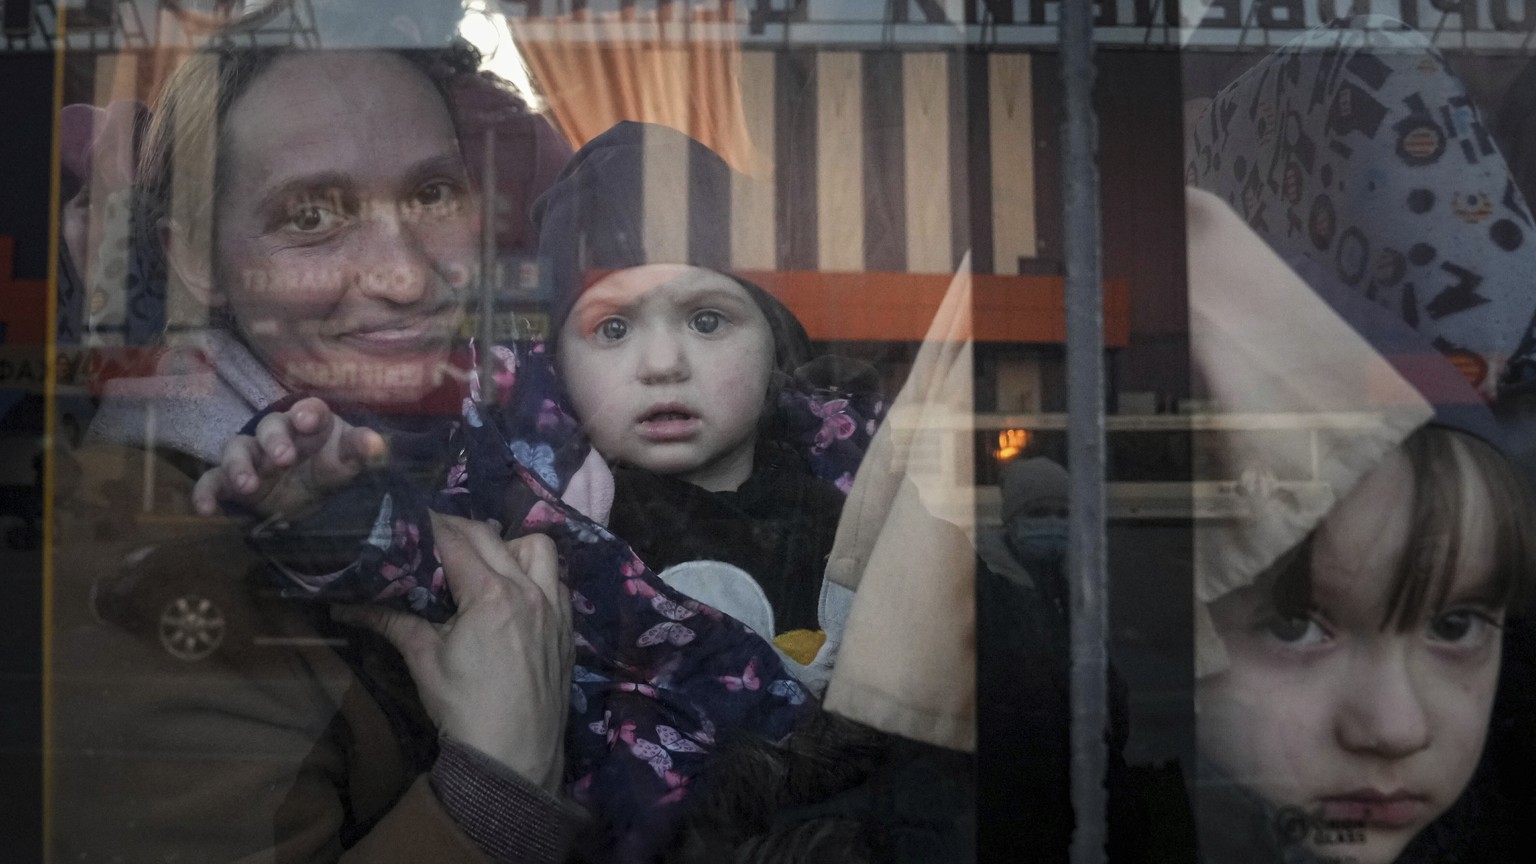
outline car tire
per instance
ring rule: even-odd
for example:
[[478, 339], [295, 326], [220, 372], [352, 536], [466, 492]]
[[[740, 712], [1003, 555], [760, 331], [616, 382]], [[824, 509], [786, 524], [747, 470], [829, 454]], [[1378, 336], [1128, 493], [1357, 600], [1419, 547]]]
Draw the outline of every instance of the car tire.
[[213, 598], [200, 592], [189, 590], [169, 595], [159, 606], [154, 617], [155, 635], [163, 649], [174, 658], [190, 663], [204, 660], [216, 653], [229, 638], [230, 621], [221, 605]]

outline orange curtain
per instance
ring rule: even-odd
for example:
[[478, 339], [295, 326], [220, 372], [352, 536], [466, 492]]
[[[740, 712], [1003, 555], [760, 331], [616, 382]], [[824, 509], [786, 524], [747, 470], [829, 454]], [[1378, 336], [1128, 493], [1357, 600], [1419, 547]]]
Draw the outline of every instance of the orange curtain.
[[699, 9], [686, 21], [673, 16], [671, 4], [656, 12], [596, 16], [583, 14], [533, 21], [512, 18], [509, 22], [518, 49], [528, 66], [536, 88], [546, 100], [554, 122], [575, 148], [579, 147], [622, 119], [664, 124], [686, 133], [712, 148], [740, 172], [757, 174], [760, 163], [744, 119], [740, 87], [740, 48], [731, 5], [724, 13]]

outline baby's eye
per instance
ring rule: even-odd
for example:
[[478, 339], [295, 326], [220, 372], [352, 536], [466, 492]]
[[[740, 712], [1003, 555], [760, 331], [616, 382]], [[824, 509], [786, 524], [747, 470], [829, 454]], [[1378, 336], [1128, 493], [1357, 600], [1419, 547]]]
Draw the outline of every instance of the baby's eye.
[[712, 310], [701, 310], [693, 315], [690, 320], [690, 326], [696, 331], [706, 335], [716, 332], [723, 323], [723, 319], [720, 313]]
[[618, 341], [625, 337], [628, 331], [628, 324], [624, 319], [611, 317], [599, 322], [594, 332], [602, 341]]
[[1304, 647], [1317, 644], [1327, 638], [1327, 634], [1315, 619], [1308, 615], [1278, 614], [1262, 623], [1266, 633], [1278, 641], [1292, 647]]
[[1470, 647], [1482, 644], [1500, 625], [1487, 613], [1475, 609], [1465, 608], [1455, 608], [1436, 615], [1429, 625], [1430, 637], [1436, 641], [1457, 644]]

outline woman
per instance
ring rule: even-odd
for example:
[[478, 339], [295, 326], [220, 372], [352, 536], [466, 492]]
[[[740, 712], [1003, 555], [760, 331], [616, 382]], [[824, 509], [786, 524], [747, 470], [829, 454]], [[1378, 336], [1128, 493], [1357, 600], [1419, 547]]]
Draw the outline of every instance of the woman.
[[[539, 537], [503, 544], [488, 527], [441, 518], [432, 525], [459, 611], [443, 626], [377, 608], [338, 611], [336, 618], [377, 631], [405, 660], [364, 630], [335, 628], [323, 609], [270, 597], [246, 577], [258, 563], [228, 523], [189, 520], [192, 481], [254, 412], [301, 388], [400, 414], [401, 426], [441, 393], [450, 341], [459, 329], [476, 254], [476, 212], [446, 93], [453, 76], [472, 72], [468, 56], [372, 52], [294, 53], [247, 51], [194, 57], [168, 82], [145, 147], [138, 222], [163, 250], [175, 327], [205, 307], [216, 326], [164, 354], [154, 377], [110, 386], [81, 462], [88, 481], [59, 535], [50, 846], [61, 860], [559, 860], [578, 819], [558, 795], [571, 652], [569, 610], [550, 543]], [[229, 636], [221, 653], [193, 665], [133, 637], [114, 616], [117, 569], [126, 562], [140, 592], [172, 580], [214, 596]], [[104, 624], [79, 620], [92, 597]], [[115, 522], [145, 509], [126, 536]]]

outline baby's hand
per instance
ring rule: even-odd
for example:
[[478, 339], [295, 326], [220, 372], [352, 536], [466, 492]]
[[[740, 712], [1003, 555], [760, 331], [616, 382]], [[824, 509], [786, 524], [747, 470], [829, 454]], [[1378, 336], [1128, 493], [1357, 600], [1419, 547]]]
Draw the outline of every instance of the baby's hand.
[[296, 515], [319, 503], [325, 494], [349, 483], [368, 467], [382, 463], [387, 449], [381, 434], [369, 428], [353, 426], [335, 415], [324, 401], [310, 397], [298, 401], [286, 411], [269, 414], [259, 422], [254, 435], [238, 435], [225, 446], [220, 464], [206, 472], [195, 484], [192, 500], [197, 512], [208, 517], [217, 513], [219, 500], [245, 504], [264, 516], [281, 514]]

